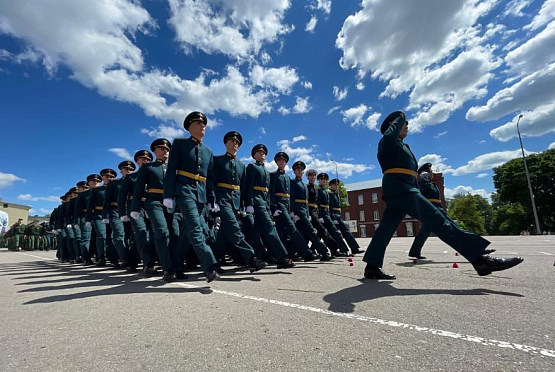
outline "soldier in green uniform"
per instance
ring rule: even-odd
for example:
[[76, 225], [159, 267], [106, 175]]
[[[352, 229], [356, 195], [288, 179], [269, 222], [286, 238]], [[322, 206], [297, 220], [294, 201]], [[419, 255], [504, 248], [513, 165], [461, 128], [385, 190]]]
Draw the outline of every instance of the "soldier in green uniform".
[[295, 224], [301, 234], [311, 241], [311, 248], [316, 250], [320, 255], [320, 261], [328, 261], [332, 259], [332, 257], [324, 243], [319, 238], [315, 229], [311, 223], [308, 208], [308, 190], [302, 179], [303, 174], [306, 167], [305, 163], [301, 161], [297, 161], [293, 164], [292, 168], [295, 175], [295, 179], [291, 179], [290, 184], [290, 194], [292, 218], [295, 222]]
[[341, 204], [338, 191], [339, 185], [339, 181], [336, 177], [336, 179], [332, 179], [329, 183], [330, 187], [329, 193], [330, 199], [330, 214], [333, 222], [342, 234], [344, 238], [351, 250], [353, 254], [363, 253], [365, 251], [360, 249], [360, 247], [353, 236], [350, 232], [347, 226], [343, 221], [341, 217]]
[[404, 141], [408, 133], [408, 123], [402, 111], [396, 111], [388, 116], [381, 125], [381, 130], [383, 137], [378, 144], [378, 160], [384, 175], [382, 181], [383, 199], [387, 204], [382, 221], [370, 243], [363, 259], [367, 264], [364, 275], [368, 278], [379, 279], [395, 279], [395, 276], [384, 273], [382, 269], [385, 252], [390, 240], [404, 216], [408, 214], [428, 225], [431, 231], [471, 262], [479, 275], [487, 275], [495, 271], [505, 270], [521, 263], [523, 259], [519, 257], [504, 259], [493, 257], [484, 253], [490, 242], [477, 235], [461, 229], [449, 220], [429, 201], [420, 192], [417, 186], [417, 161], [409, 147]]
[[69, 238], [66, 229], [67, 231], [65, 220], [65, 214], [68, 208], [69, 198], [69, 194], [67, 193], [60, 197], [62, 203], [59, 208], [59, 212], [57, 218], [56, 227], [58, 231], [60, 236], [60, 240], [59, 257], [62, 262], [70, 262], [70, 253], [68, 249], [68, 242]]
[[168, 175], [167, 168], [167, 161], [171, 146], [170, 142], [163, 137], [152, 142], [150, 149], [155, 155], [157, 161], [143, 164], [139, 170], [134, 189], [130, 216], [135, 220], [139, 220], [141, 215], [140, 213], [143, 207], [152, 225], [154, 233], [155, 246], [163, 271], [163, 281], [171, 281], [173, 278], [172, 267], [172, 257], [174, 254], [177, 237], [177, 231], [180, 229], [174, 221], [173, 214], [173, 209], [166, 208], [163, 204], [164, 185], [165, 179]]
[[52, 248], [57, 250], [56, 255], [59, 260], [60, 257], [58, 249], [59, 234], [59, 233], [56, 226], [57, 221], [60, 207], [58, 206], [53, 209], [53, 210], [50, 217], [49, 224], [49, 225], [52, 230]]
[[79, 231], [78, 238], [79, 250], [81, 254], [84, 265], [88, 266], [93, 264], [89, 248], [90, 246], [91, 233], [92, 227], [86, 224], [86, 214], [92, 188], [98, 187], [101, 181], [101, 177], [96, 174], [92, 174], [86, 177], [86, 181], [81, 181], [77, 183], [78, 191], [78, 196], [75, 203], [74, 214], [75, 227]]
[[[168, 172], [164, 187], [164, 205], [169, 208], [173, 208], [175, 198], [183, 218], [180, 235], [187, 236], [200, 261], [208, 283], [219, 278], [217, 271], [218, 265], [211, 249], [206, 243], [206, 238], [204, 234], [206, 221], [201, 215], [207, 203], [212, 212], [219, 212], [219, 207], [215, 201], [214, 187], [213, 160], [213, 153], [203, 142], [208, 118], [201, 112], [195, 111], [188, 114], [184, 121], [184, 127], [192, 135], [186, 139], [174, 139], [168, 163]], [[180, 261], [175, 263], [180, 270], [181, 259], [185, 257], [187, 246], [178, 246], [177, 256]], [[179, 272], [175, 274], [183, 275]]]
[[32, 225], [30, 230], [31, 250], [38, 250], [40, 247], [40, 240], [41, 230], [42, 228], [38, 220], [35, 220]]
[[[268, 150], [266, 146], [262, 144], [258, 144], [253, 147], [251, 151], [251, 155], [257, 162], [247, 165], [245, 188], [245, 196], [246, 212], [254, 215], [253, 233], [251, 235], [252, 242], [259, 242], [261, 234], [263, 236], [273, 257], [277, 260], [277, 264], [278, 268], [291, 268], [296, 265], [287, 257], [288, 253], [280, 239], [270, 215], [270, 197], [269, 193], [270, 181], [270, 175], [264, 164]], [[261, 245], [252, 245], [255, 250], [257, 257], [263, 257], [265, 252], [256, 252], [256, 249], [261, 249]]]
[[79, 194], [79, 187], [73, 187], [70, 191], [69, 204], [67, 212], [70, 228], [73, 233], [73, 238], [71, 242], [70, 249], [72, 259], [77, 263], [82, 263], [83, 261], [80, 242], [81, 238], [81, 230], [76, 218], [75, 213], [75, 209]]
[[76, 199], [78, 195], [77, 191], [77, 187], [72, 187], [68, 192], [67, 202], [64, 205], [63, 216], [64, 214], [64, 225], [67, 238], [67, 250], [69, 254], [70, 263], [75, 263], [78, 255], [77, 248], [78, 243], [75, 235], [75, 231], [73, 227], [74, 223], [74, 212]]
[[13, 241], [13, 250], [15, 251], [19, 251], [21, 247], [23, 238], [25, 231], [25, 227], [26, 227], [23, 223], [23, 219], [20, 218], [12, 227]]
[[290, 196], [291, 182], [290, 178], [285, 173], [285, 167], [290, 157], [284, 152], [278, 152], [274, 157], [274, 161], [279, 168], [275, 171], [270, 173], [270, 208], [273, 213], [273, 216], [276, 222], [276, 227], [284, 232], [291, 239], [291, 248], [290, 257], [297, 253], [303, 258], [305, 262], [314, 261], [317, 257], [310, 250], [305, 240], [295, 226], [295, 222], [301, 218], [297, 216], [291, 210]]
[[226, 155], [214, 156], [214, 181], [216, 188], [216, 201], [220, 208], [219, 215], [221, 220], [214, 247], [214, 253], [221, 260], [229, 243], [239, 251], [244, 261], [250, 268], [251, 272], [257, 271], [267, 266], [267, 263], [257, 258], [252, 247], [247, 243], [243, 234], [237, 217], [240, 213], [242, 201], [241, 194], [241, 189], [245, 190], [246, 172], [246, 167], [237, 157], [238, 150], [242, 143], [242, 136], [237, 131], [231, 131], [226, 134], [223, 139], [226, 149]]
[[[149, 222], [145, 221], [145, 213], [141, 200], [138, 219], [129, 218], [131, 211], [131, 207], [133, 200], [133, 194], [138, 175], [138, 171], [125, 176], [118, 195], [118, 206], [120, 218], [123, 222], [130, 222], [133, 232], [133, 241], [143, 262], [143, 275], [148, 276], [159, 274], [154, 267], [155, 261], [154, 241], [152, 229]], [[153, 155], [147, 150], [138, 150], [134, 156], [134, 160], [140, 168], [145, 164], [153, 161]], [[129, 264], [133, 265], [133, 261]]]
[[348, 248], [343, 239], [342, 235], [333, 222], [330, 212], [330, 199], [329, 192], [327, 189], [327, 184], [329, 177], [327, 173], [320, 173], [317, 177], [319, 184], [317, 200], [318, 210], [319, 222], [323, 224], [324, 226], [332, 236], [338, 245], [343, 256], [348, 256], [350, 253]]
[[112, 242], [121, 261], [120, 268], [135, 273], [137, 264], [135, 256], [131, 261], [129, 254], [128, 249], [128, 244], [130, 228], [128, 222], [124, 223], [120, 218], [118, 207], [118, 196], [124, 179], [136, 169], [135, 163], [127, 160], [122, 162], [118, 165], [122, 178], [112, 180], [108, 185], [105, 194], [102, 215], [103, 221], [108, 220], [112, 231]]
[[[109, 234], [106, 221], [103, 220], [102, 215], [104, 204], [104, 198], [107, 186], [111, 180], [117, 176], [116, 171], [109, 168], [101, 170], [100, 175], [105, 185], [92, 187], [85, 217], [87, 227], [94, 226], [96, 237], [97, 255], [98, 259], [97, 266], [106, 266], [106, 261], [107, 241]], [[115, 264], [113, 257], [109, 257], [113, 264]]]

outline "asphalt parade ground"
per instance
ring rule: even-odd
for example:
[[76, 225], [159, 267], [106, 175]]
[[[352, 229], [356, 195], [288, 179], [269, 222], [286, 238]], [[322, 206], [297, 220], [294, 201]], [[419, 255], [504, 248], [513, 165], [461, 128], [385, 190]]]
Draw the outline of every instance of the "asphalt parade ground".
[[[199, 272], [189, 273], [189, 279], [166, 284], [159, 278], [145, 278], [109, 268], [86, 267], [57, 262], [54, 251], [11, 252], [0, 248], [0, 371], [201, 371], [212, 370], [241, 371], [275, 370], [308, 371], [555, 371], [555, 266], [555, 236], [525, 236], [520, 237], [490, 237], [497, 256], [521, 255], [525, 261], [515, 268], [485, 277], [477, 276], [469, 263], [436, 238], [429, 239], [421, 253], [428, 258], [415, 264], [406, 256], [413, 238], [394, 238], [386, 254], [384, 271], [398, 276], [396, 281], [362, 280], [364, 266], [361, 255], [354, 258], [352, 267], [347, 259], [324, 262], [297, 263], [296, 269], [278, 270], [274, 266], [253, 274], [245, 270], [233, 269], [208, 286]], [[358, 239], [364, 248], [370, 239]]]

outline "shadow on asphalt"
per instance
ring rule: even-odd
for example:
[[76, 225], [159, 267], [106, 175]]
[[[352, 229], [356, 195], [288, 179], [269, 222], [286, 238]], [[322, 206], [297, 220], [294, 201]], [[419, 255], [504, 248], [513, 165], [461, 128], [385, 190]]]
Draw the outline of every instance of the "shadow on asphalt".
[[456, 289], [418, 289], [412, 288], [408, 289], [396, 288], [392, 286], [393, 283], [389, 281], [381, 281], [365, 279], [359, 279], [360, 284], [355, 286], [343, 289], [335, 293], [329, 294], [323, 297], [324, 301], [330, 304], [328, 310], [336, 312], [350, 313], [354, 312], [355, 304], [383, 297], [403, 296], [432, 295], [438, 294], [460, 296], [474, 296], [497, 295], [516, 297], [523, 297], [525, 296], [517, 293], [479, 288], [462, 290]]

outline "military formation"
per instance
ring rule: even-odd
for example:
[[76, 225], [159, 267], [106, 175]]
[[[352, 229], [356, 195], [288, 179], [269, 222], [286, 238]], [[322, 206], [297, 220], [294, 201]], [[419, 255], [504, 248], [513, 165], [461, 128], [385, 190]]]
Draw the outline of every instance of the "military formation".
[[0, 246], [5, 247], [12, 251], [17, 251], [21, 249], [26, 250], [44, 250], [46, 251], [57, 248], [57, 243], [50, 224], [46, 222], [33, 221], [27, 225], [23, 224], [23, 219], [19, 219], [16, 223], [9, 228], [4, 234], [0, 236]]
[[[226, 154], [215, 156], [203, 142], [208, 121], [203, 113], [196, 111], [186, 117], [183, 124], [191, 136], [170, 141], [161, 137], [152, 142], [149, 150], [136, 151], [133, 161], [122, 161], [118, 167], [121, 177], [113, 169], [107, 168], [80, 181], [61, 197], [62, 204], [53, 210], [50, 220], [60, 261], [84, 265], [111, 266], [133, 273], [141, 271], [144, 276], [162, 275], [164, 281], [187, 278], [186, 271], [200, 268], [209, 282], [220, 278], [227, 263], [243, 266], [254, 272], [274, 264], [279, 268], [293, 268], [296, 261], [326, 261], [365, 252], [363, 260], [367, 264], [363, 276], [372, 279], [396, 279], [382, 270], [386, 248], [402, 219], [408, 214], [424, 223], [409, 253], [411, 257], [422, 260], [421, 251], [428, 234], [433, 233], [467, 259], [481, 276], [516, 266], [524, 260], [519, 257], [501, 259], [490, 255], [489, 241], [458, 226], [442, 209], [439, 192], [432, 181], [431, 163], [418, 168], [416, 158], [405, 141], [408, 134], [408, 122], [402, 110], [390, 114], [381, 125], [382, 138], [378, 146], [378, 159], [383, 173], [382, 188], [386, 207], [383, 218], [366, 251], [362, 250], [342, 219], [338, 180], [312, 169], [306, 170], [306, 164], [301, 161], [292, 163], [293, 179], [286, 175], [285, 169], [290, 159], [286, 152], [278, 152], [273, 159], [277, 166], [276, 172], [269, 172], [265, 165], [269, 149], [263, 144], [256, 144], [251, 151], [253, 162], [246, 166], [236, 157], [243, 140], [241, 134], [235, 131], [228, 132], [223, 139]], [[27, 237], [29, 249], [40, 248], [42, 225], [24, 226], [19, 222], [10, 229], [15, 248]]]

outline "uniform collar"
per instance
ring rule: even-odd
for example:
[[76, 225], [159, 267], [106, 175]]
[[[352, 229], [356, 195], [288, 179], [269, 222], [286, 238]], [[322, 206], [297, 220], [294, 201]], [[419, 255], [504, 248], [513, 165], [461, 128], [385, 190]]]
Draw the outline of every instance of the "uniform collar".
[[276, 171], [280, 174], [285, 174], [285, 170], [276, 169], [278, 170]]
[[226, 156], [231, 158], [234, 159], [236, 158], [236, 155], [233, 155], [227, 152], [226, 151]]
[[165, 161], [164, 161], [160, 159], [156, 159], [156, 163], [157, 162], [164, 164], [165, 164]]
[[201, 145], [202, 143], [202, 141], [195, 138], [196, 137], [191, 136], [190, 139], [198, 145]]
[[260, 165], [264, 166], [264, 162], [262, 162], [256, 161], [257, 166], [258, 165]]

